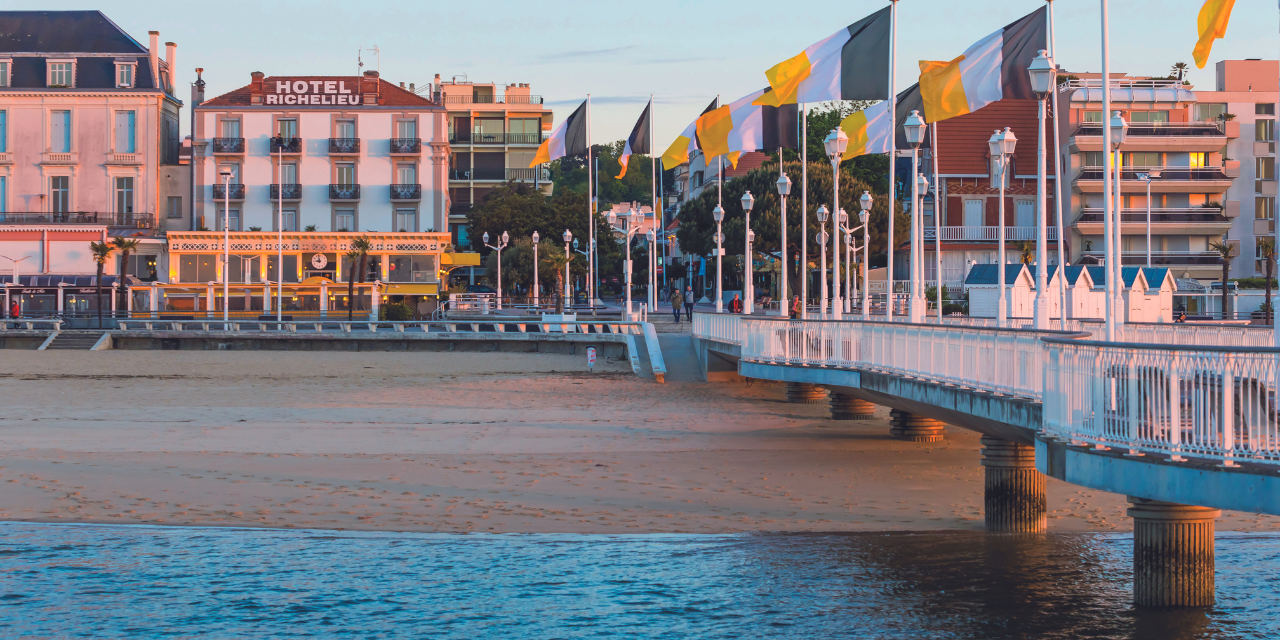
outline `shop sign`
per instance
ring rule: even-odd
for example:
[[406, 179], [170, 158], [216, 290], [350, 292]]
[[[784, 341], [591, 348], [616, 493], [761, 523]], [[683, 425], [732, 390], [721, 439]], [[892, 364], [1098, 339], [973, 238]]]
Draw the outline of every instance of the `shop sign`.
[[268, 105], [357, 106], [362, 104], [361, 95], [346, 85], [346, 80], [286, 80], [274, 81], [274, 93], [266, 93], [264, 102]]

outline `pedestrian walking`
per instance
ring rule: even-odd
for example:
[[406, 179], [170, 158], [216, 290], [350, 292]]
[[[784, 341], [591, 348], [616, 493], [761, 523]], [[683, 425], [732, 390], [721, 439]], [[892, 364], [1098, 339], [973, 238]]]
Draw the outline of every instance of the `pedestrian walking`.
[[803, 310], [802, 303], [799, 295], [795, 295], [791, 307], [791, 318], [796, 319], [800, 317]]
[[20, 306], [18, 300], [12, 300], [9, 311], [9, 317], [15, 319], [20, 316]]
[[675, 289], [671, 295], [670, 300], [675, 321], [678, 325], [680, 322], [681, 308], [684, 303], [684, 299], [679, 290]]
[[691, 322], [695, 299], [691, 285], [686, 288], [684, 295], [684, 304], [686, 312], [686, 319]]
[[731, 313], [742, 313], [743, 309], [743, 303], [738, 294], [735, 293], [729, 305], [729, 309]]

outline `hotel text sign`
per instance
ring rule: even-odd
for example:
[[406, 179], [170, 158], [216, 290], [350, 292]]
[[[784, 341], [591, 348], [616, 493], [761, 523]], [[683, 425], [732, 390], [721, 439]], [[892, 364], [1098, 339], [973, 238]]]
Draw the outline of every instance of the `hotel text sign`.
[[274, 93], [265, 93], [265, 105], [325, 105], [358, 106], [362, 104], [361, 96], [343, 80], [274, 80]]

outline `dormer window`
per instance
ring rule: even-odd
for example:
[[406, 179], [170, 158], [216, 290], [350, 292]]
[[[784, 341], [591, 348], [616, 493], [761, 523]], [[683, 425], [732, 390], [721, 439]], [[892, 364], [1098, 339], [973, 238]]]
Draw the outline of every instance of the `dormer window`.
[[74, 61], [68, 60], [49, 60], [47, 64], [48, 73], [47, 86], [51, 88], [70, 88], [74, 86]]
[[134, 83], [136, 63], [130, 62], [116, 62], [116, 88], [134, 88]]

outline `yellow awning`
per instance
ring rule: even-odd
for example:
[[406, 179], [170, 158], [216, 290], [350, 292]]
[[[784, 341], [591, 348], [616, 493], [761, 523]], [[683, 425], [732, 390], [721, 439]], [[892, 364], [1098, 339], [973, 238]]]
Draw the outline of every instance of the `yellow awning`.
[[480, 254], [471, 252], [463, 253], [441, 253], [441, 262], [442, 266], [448, 265], [457, 266], [479, 266], [481, 263], [480, 258]]
[[438, 289], [438, 285], [433, 283], [407, 284], [393, 284], [386, 285], [385, 295], [435, 295]]

